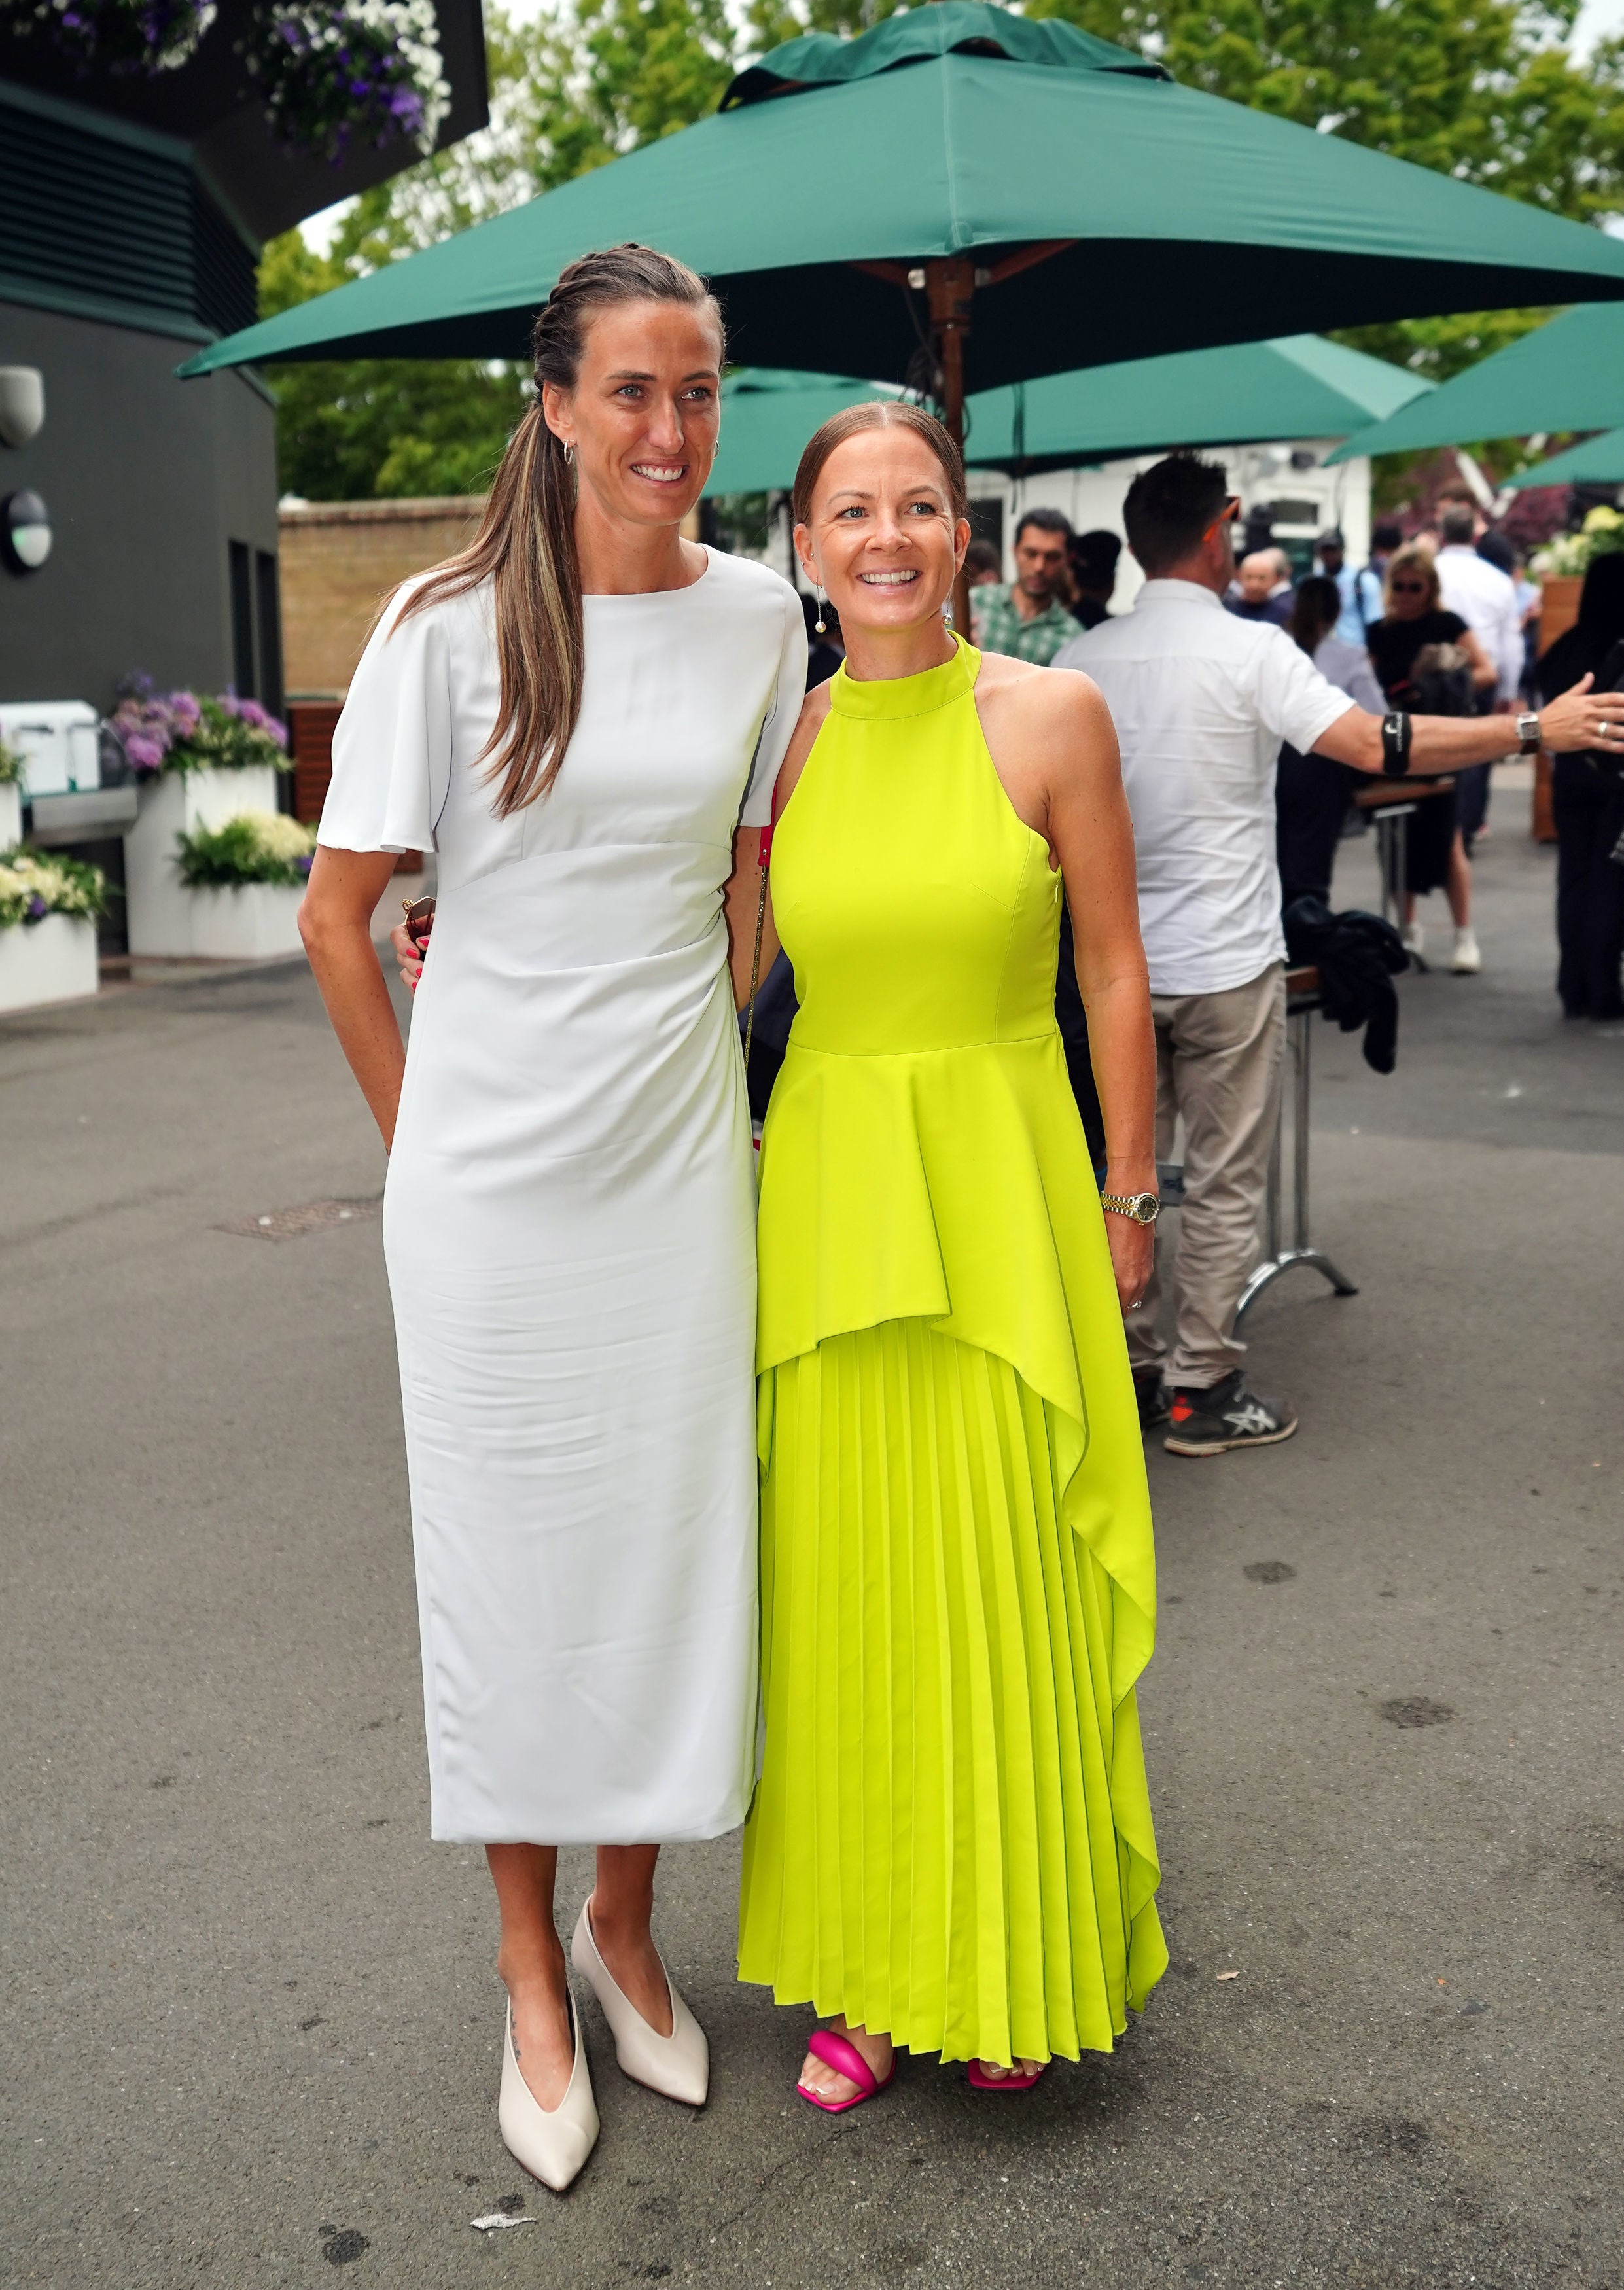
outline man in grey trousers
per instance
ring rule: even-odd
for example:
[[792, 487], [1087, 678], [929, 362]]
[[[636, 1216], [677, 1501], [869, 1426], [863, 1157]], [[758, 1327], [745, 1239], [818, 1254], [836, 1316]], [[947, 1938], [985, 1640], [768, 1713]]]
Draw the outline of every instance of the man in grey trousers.
[[1516, 752], [1595, 745], [1624, 755], [1624, 701], [1577, 693], [1537, 715], [1468, 719], [1375, 716], [1349, 703], [1283, 629], [1222, 609], [1234, 567], [1232, 526], [1238, 507], [1220, 467], [1180, 453], [1136, 477], [1124, 506], [1128, 542], [1148, 577], [1133, 608], [1066, 645], [1052, 665], [1084, 670], [1101, 689], [1116, 724], [1135, 835], [1141, 930], [1148, 966], [1157, 1059], [1157, 1157], [1170, 1157], [1179, 1116], [1185, 1124], [1185, 1195], [1172, 1285], [1172, 1343], [1156, 1327], [1162, 1263], [1127, 1331], [1142, 1423], [1167, 1422], [1170, 1453], [1202, 1456], [1284, 1440], [1297, 1429], [1292, 1408], [1246, 1388], [1234, 1315], [1256, 1257], [1269, 1156], [1276, 1127], [1284, 1045], [1284, 949], [1276, 855], [1275, 778], [1281, 741], [1376, 774], [1438, 773]]

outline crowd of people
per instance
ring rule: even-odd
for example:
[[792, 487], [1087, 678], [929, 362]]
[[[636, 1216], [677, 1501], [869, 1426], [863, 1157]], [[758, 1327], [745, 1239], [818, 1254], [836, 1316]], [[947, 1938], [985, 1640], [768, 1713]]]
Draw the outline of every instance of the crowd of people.
[[[1164, 1421], [1172, 1453], [1206, 1457], [1289, 1437], [1294, 1412], [1247, 1389], [1234, 1328], [1278, 1104], [1284, 1005], [1273, 781], [1279, 744], [1363, 775], [1444, 776], [1532, 745], [1624, 755], [1624, 732], [1583, 673], [1538, 717], [1466, 718], [1361, 707], [1317, 668], [1330, 600], [1308, 598], [1296, 640], [1266, 614], [1228, 611], [1238, 503], [1217, 465], [1180, 454], [1147, 469], [1127, 494], [1126, 539], [1147, 580], [1129, 613], [1108, 613], [1114, 553], [1052, 514], [1022, 521], [1012, 583], [982, 589], [979, 645], [950, 624], [972, 531], [961, 455], [933, 415], [893, 398], [849, 406], [808, 440], [794, 486], [795, 544], [818, 639], [839, 632], [840, 664], [809, 689], [808, 630], [796, 591], [773, 571], [683, 537], [716, 455], [725, 341], [705, 283], [672, 257], [626, 245], [567, 265], [535, 324], [533, 396], [508, 447], [474, 543], [386, 602], [344, 706], [300, 928], [336, 1033], [390, 1154], [382, 1229], [396, 1330], [419, 1597], [433, 1835], [484, 1846], [500, 1918], [501, 2137], [553, 2189], [581, 2172], [601, 2129], [572, 1966], [597, 1999], [623, 2073], [689, 2108], [708, 2092], [708, 2041], [667, 1974], [650, 1925], [660, 1846], [744, 1828], [738, 1974], [818, 2020], [794, 2087], [828, 2112], [869, 2104], [892, 2084], [899, 2048], [959, 2062], [978, 2092], [1027, 2092], [1056, 2058], [1112, 2049], [1168, 1966], [1136, 1683], [1152, 1653], [1156, 1598], [1143, 1430]], [[781, 944], [798, 997], [755, 1159], [738, 1021]], [[372, 917], [404, 848], [436, 853], [437, 905], [396, 943], [416, 999], [407, 1043], [371, 942]], [[1157, 1265], [1158, 1162], [1180, 1119], [1188, 1137], [1180, 1245]], [[597, 1848], [566, 1959], [554, 1910], [559, 1845]], [[1060, 975], [1066, 923], [1099, 1143], [1080, 1119]]]

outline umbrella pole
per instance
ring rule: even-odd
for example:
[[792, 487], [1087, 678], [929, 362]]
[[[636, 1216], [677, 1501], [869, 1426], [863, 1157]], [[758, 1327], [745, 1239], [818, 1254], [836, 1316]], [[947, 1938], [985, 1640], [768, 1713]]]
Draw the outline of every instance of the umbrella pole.
[[[933, 345], [940, 377], [943, 421], [962, 454], [964, 444], [964, 342], [970, 330], [972, 306], [976, 280], [972, 261], [961, 256], [930, 260], [924, 266]], [[955, 627], [968, 639], [971, 626], [968, 582], [962, 566], [954, 581], [952, 601]]]

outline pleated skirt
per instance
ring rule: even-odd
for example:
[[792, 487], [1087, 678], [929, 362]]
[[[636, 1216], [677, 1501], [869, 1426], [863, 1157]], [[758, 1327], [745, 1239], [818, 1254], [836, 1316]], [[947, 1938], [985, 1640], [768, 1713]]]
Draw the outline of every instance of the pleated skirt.
[[1127, 1849], [1117, 1831], [1124, 1793], [1135, 1799], [1135, 1834], [1149, 1836], [1148, 1806], [1133, 1697], [1111, 1706], [1110, 1578], [1061, 1518], [1053, 1412], [1004, 1360], [935, 1332], [923, 1320], [902, 1320], [832, 1337], [773, 1371], [772, 1446], [761, 1517], [765, 1752], [744, 1842], [739, 1976], [917, 2051], [997, 2062], [1109, 2050], [1166, 1962], [1153, 1898], [1130, 1915]]

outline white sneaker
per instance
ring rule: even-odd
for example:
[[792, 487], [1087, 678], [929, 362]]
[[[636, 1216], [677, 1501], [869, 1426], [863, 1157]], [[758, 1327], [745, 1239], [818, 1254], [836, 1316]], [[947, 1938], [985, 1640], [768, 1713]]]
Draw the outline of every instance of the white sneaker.
[[1481, 952], [1473, 930], [1468, 927], [1455, 930], [1451, 970], [1457, 974], [1476, 974], [1482, 968]]
[[1404, 924], [1401, 932], [1402, 943], [1406, 951], [1417, 955], [1423, 954], [1425, 946], [1425, 926], [1417, 919]]

